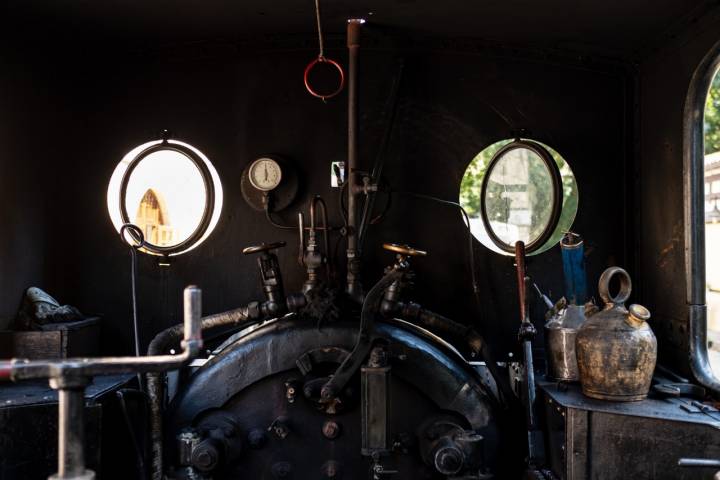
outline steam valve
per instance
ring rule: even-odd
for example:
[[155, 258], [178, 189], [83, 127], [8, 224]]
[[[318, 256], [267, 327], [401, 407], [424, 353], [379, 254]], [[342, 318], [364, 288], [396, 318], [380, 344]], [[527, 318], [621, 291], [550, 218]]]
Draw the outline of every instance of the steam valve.
[[[411, 272], [407, 271], [400, 280], [393, 282], [385, 291], [381, 304], [381, 312], [386, 316], [394, 316], [403, 306], [400, 301], [402, 290], [414, 276]], [[386, 272], [395, 269], [402, 268], [407, 270], [409, 266], [408, 259], [411, 257], [423, 257], [427, 255], [426, 251], [416, 249], [405, 244], [386, 243], [382, 245], [385, 250], [396, 253], [396, 264], [390, 267], [386, 268]]]
[[277, 256], [271, 251], [283, 247], [287, 244], [282, 241], [266, 244], [265, 243], [244, 248], [242, 252], [246, 255], [255, 254], [259, 253], [258, 264], [260, 271], [263, 288], [266, 297], [266, 301], [260, 306], [262, 315], [268, 317], [276, 317], [283, 314], [287, 311], [282, 277]]

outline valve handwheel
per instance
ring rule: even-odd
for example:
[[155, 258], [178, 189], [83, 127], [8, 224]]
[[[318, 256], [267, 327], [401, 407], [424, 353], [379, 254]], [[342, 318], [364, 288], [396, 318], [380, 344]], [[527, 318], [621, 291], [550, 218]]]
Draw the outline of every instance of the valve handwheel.
[[284, 247], [287, 243], [284, 241], [280, 241], [278, 242], [268, 243], [264, 243], [247, 247], [242, 250], [242, 253], [247, 255], [249, 254], [253, 254], [261, 252], [265, 252], [279, 248]]
[[385, 243], [383, 245], [383, 249], [390, 251], [403, 255], [408, 256], [426, 256], [428, 252], [416, 249], [405, 244]]

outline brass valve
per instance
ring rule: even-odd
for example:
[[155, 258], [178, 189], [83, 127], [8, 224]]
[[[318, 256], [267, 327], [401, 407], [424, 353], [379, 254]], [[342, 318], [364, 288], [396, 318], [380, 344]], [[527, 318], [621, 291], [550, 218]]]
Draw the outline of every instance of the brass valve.
[[405, 244], [385, 243], [384, 242], [383, 247], [386, 250], [394, 252], [404, 256], [428, 256], [426, 251], [416, 249]]

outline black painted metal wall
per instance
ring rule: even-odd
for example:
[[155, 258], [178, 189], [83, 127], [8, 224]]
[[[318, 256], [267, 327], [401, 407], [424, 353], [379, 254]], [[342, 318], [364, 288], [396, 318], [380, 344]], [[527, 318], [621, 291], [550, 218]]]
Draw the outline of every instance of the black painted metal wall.
[[[219, 171], [225, 191], [224, 211], [215, 232], [201, 247], [174, 260], [171, 268], [159, 268], [150, 257], [140, 261], [140, 314], [144, 343], [159, 329], [180, 321], [180, 289], [194, 282], [204, 289], [204, 311], [210, 313], [232, 308], [261, 296], [254, 260], [240, 255], [243, 246], [262, 241], [285, 240], [290, 244], [280, 255], [288, 289], [298, 289], [304, 276], [296, 261], [295, 233], [277, 230], [243, 202], [238, 185], [242, 168], [260, 154], [272, 152], [286, 156], [298, 166], [304, 185], [298, 202], [281, 215], [294, 223], [297, 211], [312, 194], [322, 194], [331, 206], [331, 220], [339, 224], [335, 191], [329, 187], [329, 163], [344, 159], [346, 150], [346, 101], [344, 96], [324, 104], [305, 93], [300, 76], [313, 51], [305, 49], [253, 47], [240, 51], [210, 45], [137, 55], [110, 53], [82, 59], [63, 71], [65, 89], [54, 93], [70, 98], [71, 109], [60, 113], [62, 138], [53, 176], [60, 181], [49, 193], [48, 228], [55, 234], [48, 247], [46, 288], [85, 311], [104, 313], [104, 344], [108, 351], [128, 350], [130, 335], [129, 258], [108, 218], [105, 202], [107, 182], [116, 164], [129, 149], [153, 138], [163, 127], [205, 152]], [[627, 264], [624, 213], [624, 179], [629, 141], [628, 77], [620, 67], [565, 57], [492, 49], [385, 48], [376, 46], [361, 53], [361, 166], [369, 170], [384, 128], [382, 111], [399, 56], [405, 60], [397, 124], [386, 166], [386, 178], [394, 189], [414, 191], [456, 200], [463, 171], [476, 152], [520, 128], [561, 152], [576, 172], [581, 196], [576, 228], [588, 238], [591, 284], [610, 263]], [[478, 312], [471, 300], [463, 224], [458, 211], [397, 196], [383, 225], [372, 228], [366, 246], [363, 277], [369, 287], [392, 257], [379, 248], [383, 241], [403, 241], [428, 250], [431, 255], [414, 263], [418, 274], [415, 299], [430, 308], [464, 322], [478, 322]], [[512, 261], [489, 252], [476, 241], [477, 260], [485, 304], [483, 326], [502, 356], [514, 348], [517, 320]], [[539, 284], [557, 298], [561, 293], [560, 254], [554, 250], [532, 260], [529, 267]], [[332, 53], [344, 60], [346, 54], [341, 50]]]
[[650, 324], [662, 340], [659, 345], [661, 358], [688, 369], [688, 313], [686, 304], [685, 243], [685, 228], [693, 228], [685, 223], [683, 205], [683, 109], [693, 73], [713, 45], [719, 40], [720, 15], [714, 13], [691, 25], [683, 32], [667, 42], [641, 65], [639, 88], [639, 159], [634, 178], [634, 188], [639, 207], [636, 212], [635, 228], [638, 233], [638, 262], [643, 300], [654, 314]]
[[54, 99], [37, 79], [44, 70], [37, 65], [25, 65], [22, 58], [3, 51], [0, 58], [0, 330], [10, 326], [19, 306], [25, 287], [45, 282], [43, 270], [46, 257], [47, 236], [45, 184], [47, 177], [42, 167], [51, 151], [43, 140], [53, 119], [53, 106]]

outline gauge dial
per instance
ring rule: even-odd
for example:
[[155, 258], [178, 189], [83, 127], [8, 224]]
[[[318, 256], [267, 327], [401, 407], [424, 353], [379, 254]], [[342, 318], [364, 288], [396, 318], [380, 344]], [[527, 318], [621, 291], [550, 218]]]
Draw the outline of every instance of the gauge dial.
[[278, 187], [282, 178], [282, 171], [278, 162], [270, 158], [261, 158], [254, 161], [250, 166], [248, 174], [250, 182], [256, 189], [263, 191], [270, 191]]

